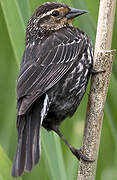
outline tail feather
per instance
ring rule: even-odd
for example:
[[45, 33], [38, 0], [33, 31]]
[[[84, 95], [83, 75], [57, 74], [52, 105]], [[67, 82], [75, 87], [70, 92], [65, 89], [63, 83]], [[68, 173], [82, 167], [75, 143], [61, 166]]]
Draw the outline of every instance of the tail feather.
[[37, 106], [33, 108], [31, 113], [31, 117], [29, 118], [27, 126], [28, 126], [27, 142], [26, 147], [26, 159], [25, 170], [28, 171], [29, 171], [36, 165], [40, 158], [40, 148], [41, 150], [40, 145], [40, 125], [41, 127], [40, 120], [40, 115], [39, 111], [40, 113], [38, 106]]
[[27, 134], [25, 127], [25, 122], [24, 117], [18, 117], [18, 121], [20, 119], [19, 127], [18, 132], [19, 136], [18, 137], [18, 145], [14, 161], [12, 171], [12, 175], [13, 177], [17, 177], [21, 175], [24, 169], [26, 156], [26, 135], [27, 137], [26, 132]]
[[41, 117], [41, 112], [43, 104], [42, 102], [41, 104], [35, 103], [34, 105], [29, 112], [24, 115], [18, 116], [17, 120], [18, 138], [18, 145], [14, 161], [12, 169], [12, 176], [14, 177], [18, 177], [22, 175], [24, 171], [29, 171], [36, 165], [40, 158], [40, 135]]
[[31, 116], [30, 114], [27, 124], [27, 135], [26, 150], [27, 154], [26, 155], [25, 170], [30, 171], [32, 167], [31, 168], [32, 164], [32, 154], [31, 139]]

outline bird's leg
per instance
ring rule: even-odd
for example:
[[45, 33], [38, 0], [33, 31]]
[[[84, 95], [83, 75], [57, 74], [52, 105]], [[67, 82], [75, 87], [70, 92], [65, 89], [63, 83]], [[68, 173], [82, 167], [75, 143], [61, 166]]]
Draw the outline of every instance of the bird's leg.
[[81, 149], [77, 149], [71, 146], [69, 143], [60, 131], [58, 127], [59, 126], [55, 126], [51, 128], [53, 129], [52, 130], [56, 133], [57, 133], [60, 138], [61, 136], [61, 138], [65, 143], [73, 154], [77, 157], [78, 160], [82, 159], [82, 160], [90, 162], [94, 162], [94, 160], [91, 160], [87, 157], [81, 152]]
[[96, 70], [92, 68], [90, 71], [91, 74], [94, 75], [99, 73], [103, 73], [107, 71], [105, 70], [103, 70], [99, 69], [101, 70]]

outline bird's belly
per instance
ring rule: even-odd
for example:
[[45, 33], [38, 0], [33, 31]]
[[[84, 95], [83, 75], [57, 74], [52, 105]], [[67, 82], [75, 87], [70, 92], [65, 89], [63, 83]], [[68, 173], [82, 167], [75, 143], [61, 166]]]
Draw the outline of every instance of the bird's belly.
[[89, 75], [86, 76], [84, 80], [81, 76], [80, 82], [79, 79], [79, 75], [77, 75], [71, 78], [70, 76], [66, 77], [64, 81], [63, 80], [61, 81], [52, 88], [51, 91], [48, 92], [49, 97], [52, 101], [52, 103], [49, 110], [48, 114], [44, 121], [47, 123], [48, 122], [50, 122], [56, 124], [60, 124], [65, 118], [70, 117], [74, 114], [77, 109], [78, 105], [79, 105], [86, 90], [87, 85], [88, 83]]
[[56, 99], [56, 100], [52, 105], [50, 109], [50, 111], [57, 115], [59, 120], [61, 116], [62, 119], [61, 120], [67, 117], [71, 117], [73, 115], [81, 101], [82, 98], [85, 92], [86, 88], [86, 86], [83, 86], [80, 90], [76, 87], [77, 88], [72, 90], [74, 91], [68, 92], [67, 93], [62, 95], [63, 94], [59, 94]]

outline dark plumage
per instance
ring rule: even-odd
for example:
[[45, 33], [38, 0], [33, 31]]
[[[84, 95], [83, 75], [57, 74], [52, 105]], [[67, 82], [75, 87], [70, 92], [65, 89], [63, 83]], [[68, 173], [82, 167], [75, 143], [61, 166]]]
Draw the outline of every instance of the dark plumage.
[[[86, 12], [84, 11], [73, 9], [64, 4], [54, 3], [46, 3], [37, 9], [29, 21], [26, 34], [26, 45], [18, 79], [17, 90], [17, 105], [18, 111], [17, 118], [18, 140], [18, 145], [12, 171], [12, 175], [15, 177], [21, 176], [24, 171], [30, 171], [39, 160], [40, 158], [40, 127], [42, 126], [48, 130], [54, 130], [63, 139], [70, 149], [72, 153], [76, 155], [79, 160], [81, 158], [87, 161], [87, 158], [81, 154], [79, 150], [71, 147], [61, 134], [58, 127], [63, 120], [67, 117], [71, 117], [77, 109], [86, 90], [93, 62], [91, 42], [86, 34], [82, 31], [72, 26], [71, 22], [73, 18]], [[52, 11], [59, 11], [55, 12]]]

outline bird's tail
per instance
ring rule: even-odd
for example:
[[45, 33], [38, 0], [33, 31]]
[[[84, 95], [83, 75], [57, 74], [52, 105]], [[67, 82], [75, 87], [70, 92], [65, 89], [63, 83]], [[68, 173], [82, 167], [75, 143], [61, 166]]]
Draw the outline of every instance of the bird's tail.
[[41, 117], [41, 113], [42, 105], [38, 105], [36, 102], [31, 109], [30, 111], [23, 115], [18, 116], [17, 119], [18, 138], [18, 144], [16, 153], [12, 169], [12, 176], [14, 177], [18, 177], [22, 175], [24, 171], [29, 171], [36, 165], [40, 158], [40, 135]]

